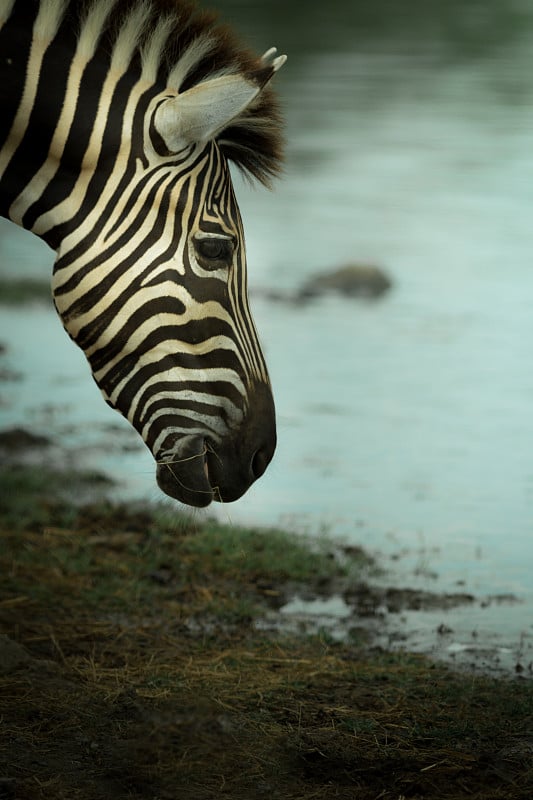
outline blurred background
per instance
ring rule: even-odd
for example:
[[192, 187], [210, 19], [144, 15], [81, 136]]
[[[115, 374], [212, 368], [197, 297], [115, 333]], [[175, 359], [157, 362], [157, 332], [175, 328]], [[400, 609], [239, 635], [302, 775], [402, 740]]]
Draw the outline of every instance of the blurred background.
[[[274, 45], [290, 58], [276, 79], [287, 122], [286, 172], [272, 194], [234, 178], [246, 230], [252, 306], [271, 372], [279, 418], [279, 450], [267, 474], [236, 504], [214, 510], [226, 521], [283, 525], [342, 538], [395, 560], [409, 584], [430, 585], [437, 573], [440, 591], [465, 589], [494, 599], [490, 623], [465, 616], [464, 630], [484, 624], [498, 630], [503, 646], [522, 643], [533, 636], [533, 225], [533, 5], [527, 0], [305, 0], [216, 0], [219, 11], [259, 53]], [[126, 424], [103, 404], [82, 356], [68, 340], [51, 308], [0, 309], [0, 341], [6, 343], [9, 366], [23, 376], [1, 386], [1, 425], [18, 424], [48, 432], [85, 463], [107, 468], [120, 483], [119, 495], [156, 498], [153, 464]], [[304, 304], [273, 301], [268, 292], [293, 293], [314, 275], [358, 263], [377, 265], [394, 283], [382, 298], [372, 301], [329, 295]], [[0, 219], [0, 270], [4, 274], [44, 276], [54, 257], [38, 240]], [[512, 594], [521, 602], [508, 606], [493, 598]]]

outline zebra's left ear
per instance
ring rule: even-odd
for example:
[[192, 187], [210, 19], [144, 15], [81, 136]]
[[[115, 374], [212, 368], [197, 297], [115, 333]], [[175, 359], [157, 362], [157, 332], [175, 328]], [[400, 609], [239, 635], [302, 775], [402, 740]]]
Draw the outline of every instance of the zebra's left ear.
[[154, 127], [165, 143], [170, 153], [175, 153], [191, 144], [206, 142], [213, 138], [226, 127], [250, 105], [273, 75], [286, 61], [286, 55], [275, 57], [276, 49], [272, 48], [265, 53], [260, 62], [260, 68], [247, 78], [241, 74], [225, 75], [209, 79], [174, 97], [167, 99], [157, 108], [154, 118]]

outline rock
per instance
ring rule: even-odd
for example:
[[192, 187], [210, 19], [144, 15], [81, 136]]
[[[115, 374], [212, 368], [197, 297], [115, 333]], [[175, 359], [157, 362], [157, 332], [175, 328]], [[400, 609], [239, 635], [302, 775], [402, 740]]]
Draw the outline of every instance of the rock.
[[0, 447], [12, 452], [17, 451], [26, 450], [32, 448], [41, 448], [51, 446], [52, 442], [49, 438], [43, 435], [33, 433], [25, 428], [15, 427], [0, 431]]
[[391, 288], [392, 282], [385, 272], [376, 266], [360, 264], [350, 264], [331, 272], [319, 274], [305, 282], [297, 296], [300, 301], [304, 301], [333, 292], [349, 297], [376, 298], [381, 296]]

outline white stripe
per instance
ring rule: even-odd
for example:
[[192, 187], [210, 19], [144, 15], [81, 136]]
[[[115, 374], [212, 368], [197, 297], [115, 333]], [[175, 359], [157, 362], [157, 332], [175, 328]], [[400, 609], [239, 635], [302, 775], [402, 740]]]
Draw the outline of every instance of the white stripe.
[[118, 0], [96, 0], [90, 7], [81, 21], [81, 26], [78, 41], [77, 53], [87, 61], [94, 55], [97, 46], [105, 28], [108, 17], [116, 4]]
[[[173, 370], [172, 376], [156, 374], [145, 382], [133, 400], [127, 414], [127, 418], [131, 423], [141, 396], [149, 387], [164, 380], [180, 382], [184, 381], [199, 383], [223, 382], [233, 386], [236, 391], [244, 397], [246, 396], [246, 388], [237, 374], [232, 370], [216, 368], [204, 370], [182, 368]], [[129, 375], [121, 381], [119, 385], [114, 389], [111, 395], [103, 395], [115, 406], [118, 397], [133, 375]], [[99, 377], [95, 376], [97, 382]]]
[[27, 69], [27, 76], [22, 97], [6, 141], [0, 155], [0, 179], [7, 167], [19, 143], [22, 139], [28, 127], [30, 113], [33, 107], [39, 82], [43, 58], [49, 44], [57, 32], [67, 5], [66, 0], [42, 0], [39, 12], [34, 24], [32, 42]]
[[0, 0], [0, 29], [1, 29], [10, 16], [12, 12], [15, 0]]

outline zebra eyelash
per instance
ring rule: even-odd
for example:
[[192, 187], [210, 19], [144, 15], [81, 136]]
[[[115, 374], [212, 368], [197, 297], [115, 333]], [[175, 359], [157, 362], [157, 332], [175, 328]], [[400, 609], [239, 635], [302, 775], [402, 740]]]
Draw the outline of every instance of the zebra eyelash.
[[233, 261], [233, 257], [235, 250], [235, 242], [233, 237], [225, 235], [200, 233], [193, 237], [194, 250], [201, 267], [207, 270], [212, 270], [230, 267]]

